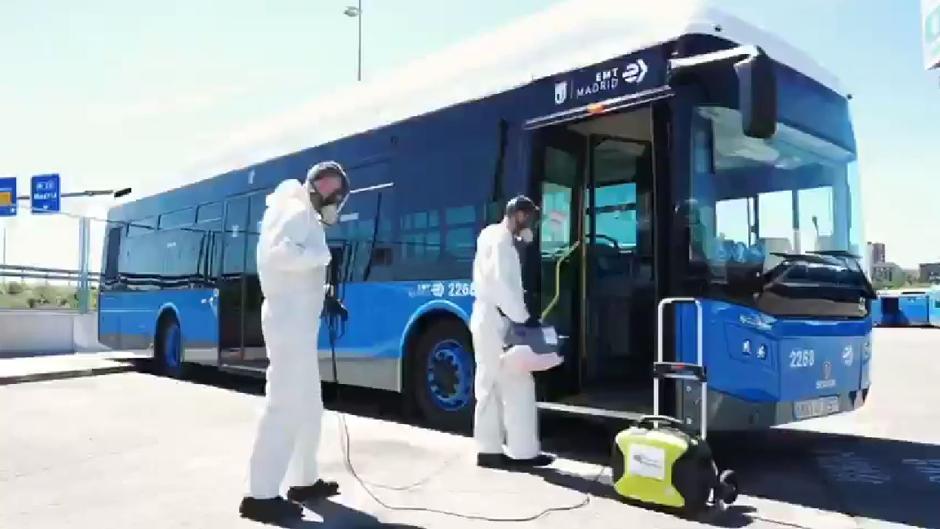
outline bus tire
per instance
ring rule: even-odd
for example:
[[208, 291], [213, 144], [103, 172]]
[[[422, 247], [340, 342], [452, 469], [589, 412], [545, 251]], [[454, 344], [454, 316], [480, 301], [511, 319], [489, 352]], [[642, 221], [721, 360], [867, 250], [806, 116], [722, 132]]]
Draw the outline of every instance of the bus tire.
[[185, 377], [187, 373], [186, 366], [183, 361], [182, 335], [179, 323], [175, 315], [169, 314], [161, 318], [157, 334], [155, 358], [158, 372], [167, 377], [180, 379]]
[[462, 322], [455, 319], [442, 319], [431, 324], [416, 340], [411, 365], [411, 395], [426, 425], [442, 430], [469, 433], [472, 429], [472, 421], [475, 402], [473, 392], [475, 365], [470, 334]]

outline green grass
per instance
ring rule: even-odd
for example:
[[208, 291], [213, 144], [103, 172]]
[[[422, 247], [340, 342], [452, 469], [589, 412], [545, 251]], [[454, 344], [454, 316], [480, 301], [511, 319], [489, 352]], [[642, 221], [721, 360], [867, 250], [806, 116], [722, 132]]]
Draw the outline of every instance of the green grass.
[[[53, 285], [38, 283], [7, 281], [5, 285], [0, 282], [0, 309], [54, 309], [65, 310], [78, 308], [78, 301], [77, 288], [72, 286]], [[94, 310], [97, 305], [97, 290], [93, 288], [90, 294], [90, 307]]]

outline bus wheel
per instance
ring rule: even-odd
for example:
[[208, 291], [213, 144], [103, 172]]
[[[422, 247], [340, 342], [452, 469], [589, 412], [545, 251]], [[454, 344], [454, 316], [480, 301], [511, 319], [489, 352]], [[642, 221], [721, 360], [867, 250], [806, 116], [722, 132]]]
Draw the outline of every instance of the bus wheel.
[[164, 375], [174, 378], [182, 378], [185, 374], [184, 365], [182, 359], [182, 354], [181, 333], [179, 324], [177, 320], [174, 316], [166, 316], [163, 320], [159, 328], [158, 335], [156, 361], [157, 359], [159, 372]]
[[445, 430], [467, 432], [471, 429], [474, 405], [473, 390], [475, 365], [469, 333], [461, 322], [454, 320], [443, 320], [434, 324], [417, 340], [412, 367], [412, 393], [426, 424], [432, 427]]

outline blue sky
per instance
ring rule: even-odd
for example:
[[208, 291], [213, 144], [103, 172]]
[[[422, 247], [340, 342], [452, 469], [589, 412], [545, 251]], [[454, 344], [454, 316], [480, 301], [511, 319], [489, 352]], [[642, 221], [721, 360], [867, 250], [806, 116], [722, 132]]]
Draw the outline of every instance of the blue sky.
[[[144, 189], [155, 187], [205, 152], [224, 142], [236, 126], [286, 111], [325, 92], [355, 81], [355, 21], [343, 16], [344, 0], [258, 0], [131, 2], [124, 0], [36, 0], [0, 3], [0, 62], [3, 66], [0, 101], [0, 176], [19, 176], [21, 190], [32, 173], [61, 172], [66, 190], [126, 186]], [[940, 258], [940, 84], [937, 73], [924, 72], [922, 63], [919, 0], [713, 0], [734, 13], [790, 40], [838, 74], [855, 96], [853, 107], [860, 152], [867, 239], [887, 242], [888, 258], [906, 266]], [[367, 79], [449, 44], [553, 3], [548, 1], [364, 0], [364, 75]], [[77, 259], [77, 222], [67, 218], [33, 218], [23, 214], [9, 229], [8, 263], [73, 267]], [[66, 210], [102, 215], [106, 200], [66, 203]], [[95, 230], [94, 264], [100, 259], [100, 229]]]

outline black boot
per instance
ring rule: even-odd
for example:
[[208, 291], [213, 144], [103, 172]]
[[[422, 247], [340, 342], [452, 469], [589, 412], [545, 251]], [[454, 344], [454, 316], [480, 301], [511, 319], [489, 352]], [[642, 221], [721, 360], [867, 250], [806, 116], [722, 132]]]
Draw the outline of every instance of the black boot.
[[546, 453], [542, 453], [532, 458], [522, 459], [516, 459], [506, 456], [505, 458], [507, 467], [543, 467], [551, 465], [555, 461], [555, 457]]
[[501, 453], [478, 453], [477, 460], [477, 466], [485, 468], [502, 468], [506, 465], [507, 459], [505, 455]]
[[289, 487], [287, 494], [288, 499], [297, 503], [303, 503], [314, 500], [330, 497], [338, 494], [338, 483], [331, 481], [325, 481], [321, 479], [311, 485]]
[[239, 511], [242, 517], [265, 523], [277, 523], [299, 518], [302, 516], [302, 509], [298, 506], [288, 501], [281, 497], [277, 497], [268, 499], [259, 499], [248, 497], [244, 497], [240, 504]]

